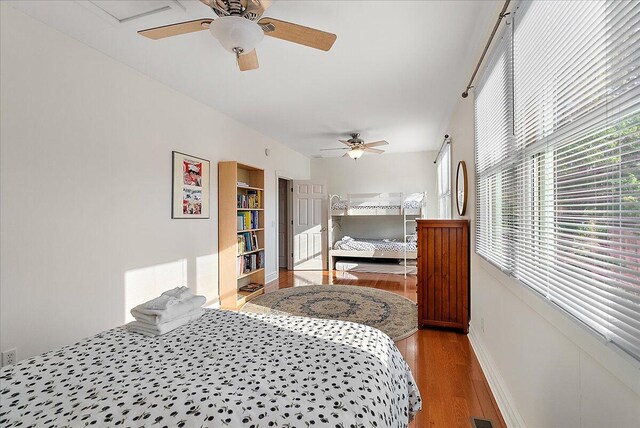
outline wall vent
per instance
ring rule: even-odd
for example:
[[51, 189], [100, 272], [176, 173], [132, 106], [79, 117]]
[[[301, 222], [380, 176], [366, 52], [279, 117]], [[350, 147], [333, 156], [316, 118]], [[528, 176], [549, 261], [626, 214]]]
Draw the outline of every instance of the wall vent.
[[493, 428], [493, 424], [491, 420], [484, 419], [473, 417], [471, 419], [471, 424], [472, 428]]

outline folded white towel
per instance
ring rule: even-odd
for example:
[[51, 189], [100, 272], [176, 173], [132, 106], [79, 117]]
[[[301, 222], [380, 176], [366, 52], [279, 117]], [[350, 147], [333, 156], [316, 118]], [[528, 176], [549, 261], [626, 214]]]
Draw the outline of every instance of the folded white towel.
[[179, 303], [179, 300], [171, 296], [165, 294], [146, 302], [138, 306], [142, 307], [143, 306], [148, 309], [153, 310], [165, 310], [172, 305]]
[[162, 293], [162, 295], [176, 298], [178, 300], [183, 300], [193, 296], [193, 294], [188, 287], [182, 286], [181, 287], [177, 287], [171, 290], [166, 291]]
[[127, 329], [132, 332], [138, 333], [147, 336], [156, 336], [168, 333], [173, 330], [199, 318], [204, 314], [204, 309], [200, 308], [193, 311], [184, 316], [165, 323], [157, 324], [156, 325], [147, 323], [142, 321], [133, 321], [127, 325]]
[[138, 305], [129, 312], [139, 321], [143, 321], [147, 323], [156, 325], [170, 321], [185, 316], [195, 309], [199, 308], [206, 303], [206, 297], [199, 295], [194, 295], [186, 299], [180, 300], [170, 297], [175, 302], [162, 309], [157, 309], [149, 308], [147, 304]]
[[165, 291], [158, 297], [139, 305], [139, 307], [144, 307], [151, 310], [164, 310], [173, 305], [177, 304], [180, 300], [184, 300], [188, 298], [194, 296], [188, 288], [183, 286], [184, 287], [177, 287], [171, 290]]

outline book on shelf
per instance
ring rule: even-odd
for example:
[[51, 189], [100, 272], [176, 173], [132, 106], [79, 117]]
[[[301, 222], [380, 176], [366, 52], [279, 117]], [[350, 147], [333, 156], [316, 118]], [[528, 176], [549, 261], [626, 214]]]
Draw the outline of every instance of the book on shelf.
[[262, 207], [261, 192], [254, 190], [248, 190], [245, 195], [241, 193], [237, 194], [237, 208], [241, 209], [242, 208], [257, 209]]
[[257, 250], [260, 248], [257, 234], [253, 232], [245, 232], [238, 234], [237, 238], [238, 248], [238, 255], [248, 252]]
[[243, 286], [239, 288], [239, 291], [245, 292], [252, 293], [259, 290], [263, 288], [263, 284], [254, 283], [250, 283], [248, 284]]
[[264, 253], [265, 252], [261, 251], [253, 254], [244, 255], [237, 257], [237, 275], [239, 276], [264, 268]]
[[259, 229], [259, 212], [255, 211], [241, 211], [237, 213], [237, 230], [241, 231], [253, 229]]

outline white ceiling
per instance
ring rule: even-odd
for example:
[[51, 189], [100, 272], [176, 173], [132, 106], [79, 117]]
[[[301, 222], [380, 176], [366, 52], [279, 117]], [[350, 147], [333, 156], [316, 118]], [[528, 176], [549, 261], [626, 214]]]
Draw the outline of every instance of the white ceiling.
[[161, 82], [226, 114], [306, 155], [317, 156], [320, 148], [339, 147], [338, 138], [347, 138], [350, 131], [359, 131], [364, 141], [389, 140], [388, 152], [434, 150], [440, 146], [451, 114], [466, 84], [493, 20], [497, 1], [276, 1], [265, 15], [335, 33], [339, 36], [331, 51], [324, 52], [268, 37], [257, 47], [260, 69], [241, 73], [235, 67], [235, 59], [206, 31], [155, 41], [137, 35], [136, 30], [177, 22], [214, 16], [212, 12], [197, 0], [116, 1], [84, 0], [48, 1], [11, 1], [13, 6]]

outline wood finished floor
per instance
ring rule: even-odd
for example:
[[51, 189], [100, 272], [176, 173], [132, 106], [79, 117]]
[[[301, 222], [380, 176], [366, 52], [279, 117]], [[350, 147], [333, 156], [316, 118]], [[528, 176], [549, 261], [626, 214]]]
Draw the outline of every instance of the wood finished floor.
[[[423, 407], [409, 428], [444, 427], [471, 427], [471, 416], [492, 420], [495, 428], [506, 426], [466, 335], [444, 330], [420, 330], [413, 335], [396, 343], [398, 347], [411, 369], [423, 398]], [[265, 287], [266, 293], [284, 288], [314, 284], [338, 284], [370, 287], [393, 292], [416, 301], [416, 276], [410, 276], [405, 280], [403, 276], [390, 274], [348, 273], [321, 271], [291, 271], [281, 270], [278, 280], [272, 282]]]

